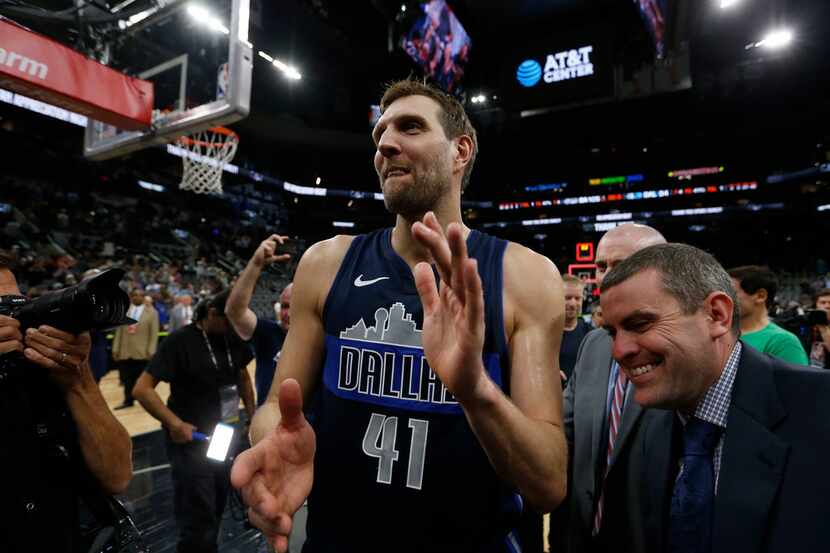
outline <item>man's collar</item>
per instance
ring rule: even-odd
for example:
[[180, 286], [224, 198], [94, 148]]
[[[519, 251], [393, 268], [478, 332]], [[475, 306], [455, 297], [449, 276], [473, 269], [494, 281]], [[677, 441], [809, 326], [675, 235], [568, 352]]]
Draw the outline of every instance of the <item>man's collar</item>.
[[709, 389], [704, 396], [703, 400], [699, 403], [693, 416], [725, 428], [728, 416], [734, 382], [741, 356], [742, 346], [741, 341], [736, 341], [731, 353], [725, 364], [720, 377]]

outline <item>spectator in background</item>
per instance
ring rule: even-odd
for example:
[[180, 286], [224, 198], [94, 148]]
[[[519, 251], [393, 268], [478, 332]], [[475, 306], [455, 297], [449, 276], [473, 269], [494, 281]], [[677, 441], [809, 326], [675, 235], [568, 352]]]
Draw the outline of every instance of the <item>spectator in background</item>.
[[740, 329], [743, 342], [762, 352], [792, 363], [802, 365], [808, 365], [807, 355], [797, 336], [770, 321], [768, 312], [773, 304], [778, 287], [778, 279], [771, 270], [765, 267], [751, 265], [733, 268], [728, 271], [736, 291], [740, 309]]
[[167, 304], [164, 299], [163, 288], [159, 286], [159, 290], [152, 292], [150, 295], [152, 299], [152, 305], [158, 314], [160, 327], [163, 328], [167, 328], [170, 317], [168, 311]]
[[[830, 368], [830, 325], [817, 325], [814, 330], [814, 339], [811, 350], [810, 359], [811, 366], [827, 369]], [[815, 296], [815, 309], [822, 310], [830, 317], [830, 288], [825, 288], [818, 291]]]
[[182, 293], [175, 297], [175, 305], [170, 313], [169, 327], [169, 331], [172, 332], [186, 326], [191, 323], [193, 317], [192, 296], [188, 294]]
[[591, 326], [582, 319], [582, 311], [584, 288], [584, 282], [575, 276], [567, 274], [562, 276], [565, 299], [565, 316], [563, 337], [559, 356], [560, 364], [560, 370], [564, 373], [565, 381], [570, 378], [575, 364], [580, 343], [586, 334], [592, 330]]
[[601, 328], [604, 324], [604, 319], [602, 313], [602, 308], [600, 302], [595, 302], [591, 307], [591, 323], [594, 328]]
[[158, 341], [159, 325], [158, 315], [152, 305], [146, 305], [143, 290], [136, 288], [131, 293], [131, 306], [126, 316], [138, 322], [128, 325], [117, 327], [113, 341], [113, 359], [117, 363], [121, 380], [125, 391], [125, 400], [114, 409], [123, 409], [133, 405], [132, 389], [148, 362], [155, 354]]
[[254, 349], [256, 361], [256, 380], [257, 406], [262, 405], [268, 395], [276, 368], [276, 362], [290, 324], [290, 307], [291, 283], [281, 292], [276, 322], [258, 317], [249, 306], [254, 290], [264, 268], [274, 262], [284, 262], [290, 259], [290, 254], [277, 254], [277, 248], [285, 243], [288, 237], [273, 234], [261, 243], [238, 278], [230, 294], [227, 305], [227, 315], [229, 322], [240, 338], [251, 343]]

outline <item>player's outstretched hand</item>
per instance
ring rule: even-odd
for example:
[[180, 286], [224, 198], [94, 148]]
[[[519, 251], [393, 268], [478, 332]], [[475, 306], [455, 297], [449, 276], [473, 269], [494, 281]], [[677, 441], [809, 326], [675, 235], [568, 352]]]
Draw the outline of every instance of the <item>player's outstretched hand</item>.
[[482, 379], [487, 378], [482, 362], [485, 328], [483, 289], [477, 266], [477, 261], [468, 257], [467, 250], [462, 228], [458, 223], [450, 223], [445, 234], [434, 214], [430, 212], [425, 215], [422, 222], [413, 224], [412, 236], [429, 251], [435, 261], [440, 278], [440, 288], [436, 283], [431, 266], [423, 262], [417, 264], [413, 270], [417, 290], [424, 309], [424, 317], [422, 338], [424, 351], [430, 366], [453, 395], [463, 403], [465, 398], [474, 394]]
[[239, 455], [232, 468], [231, 479], [233, 486], [241, 491], [243, 499], [249, 508], [248, 513], [250, 522], [262, 531], [277, 553], [284, 553], [288, 547], [288, 539], [293, 523], [293, 516], [303, 503], [310, 492], [313, 481], [313, 462], [316, 446], [316, 438], [302, 411], [302, 396], [299, 383], [292, 379], [287, 379], [281, 383], [279, 395], [280, 423], [255, 446]]

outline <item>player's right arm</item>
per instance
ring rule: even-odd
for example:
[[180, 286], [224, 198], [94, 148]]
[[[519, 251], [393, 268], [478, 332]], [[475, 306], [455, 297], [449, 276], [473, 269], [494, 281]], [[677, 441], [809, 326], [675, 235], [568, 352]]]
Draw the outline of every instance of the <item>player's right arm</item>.
[[344, 235], [314, 245], [303, 255], [294, 278], [291, 325], [279, 357], [277, 375], [265, 403], [257, 411], [251, 424], [251, 439], [254, 446], [238, 456], [231, 473], [232, 484], [241, 491], [249, 510], [249, 520], [261, 530], [278, 553], [286, 551], [294, 515], [310, 492], [313, 481], [313, 460], [316, 446], [314, 432], [302, 413], [302, 406], [310, 397], [317, 385], [324, 359], [325, 332], [323, 322], [323, 311], [327, 295], [352, 238]]

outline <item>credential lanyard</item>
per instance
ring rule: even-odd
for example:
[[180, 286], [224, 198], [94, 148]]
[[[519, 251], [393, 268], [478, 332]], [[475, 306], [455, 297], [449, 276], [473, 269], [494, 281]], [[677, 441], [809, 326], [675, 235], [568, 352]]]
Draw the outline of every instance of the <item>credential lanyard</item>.
[[[239, 420], [238, 406], [239, 404], [239, 396], [236, 384], [222, 386], [219, 388], [220, 406], [220, 412], [221, 420], [226, 423], [233, 423]], [[205, 331], [201, 329], [207, 347], [212, 361], [218, 374], [219, 374], [219, 366], [211, 344]], [[224, 336], [228, 361], [229, 370], [232, 376], [233, 370], [233, 365], [228, 338]]]
[[[212, 361], [218, 374], [220, 369], [211, 344], [206, 333], [204, 329], [200, 329], [201, 331], [208, 350]], [[224, 339], [226, 347], [226, 351], [228, 362], [228, 367], [230, 372], [233, 373], [233, 365], [232, 358], [230, 352], [229, 342], [226, 335]]]

